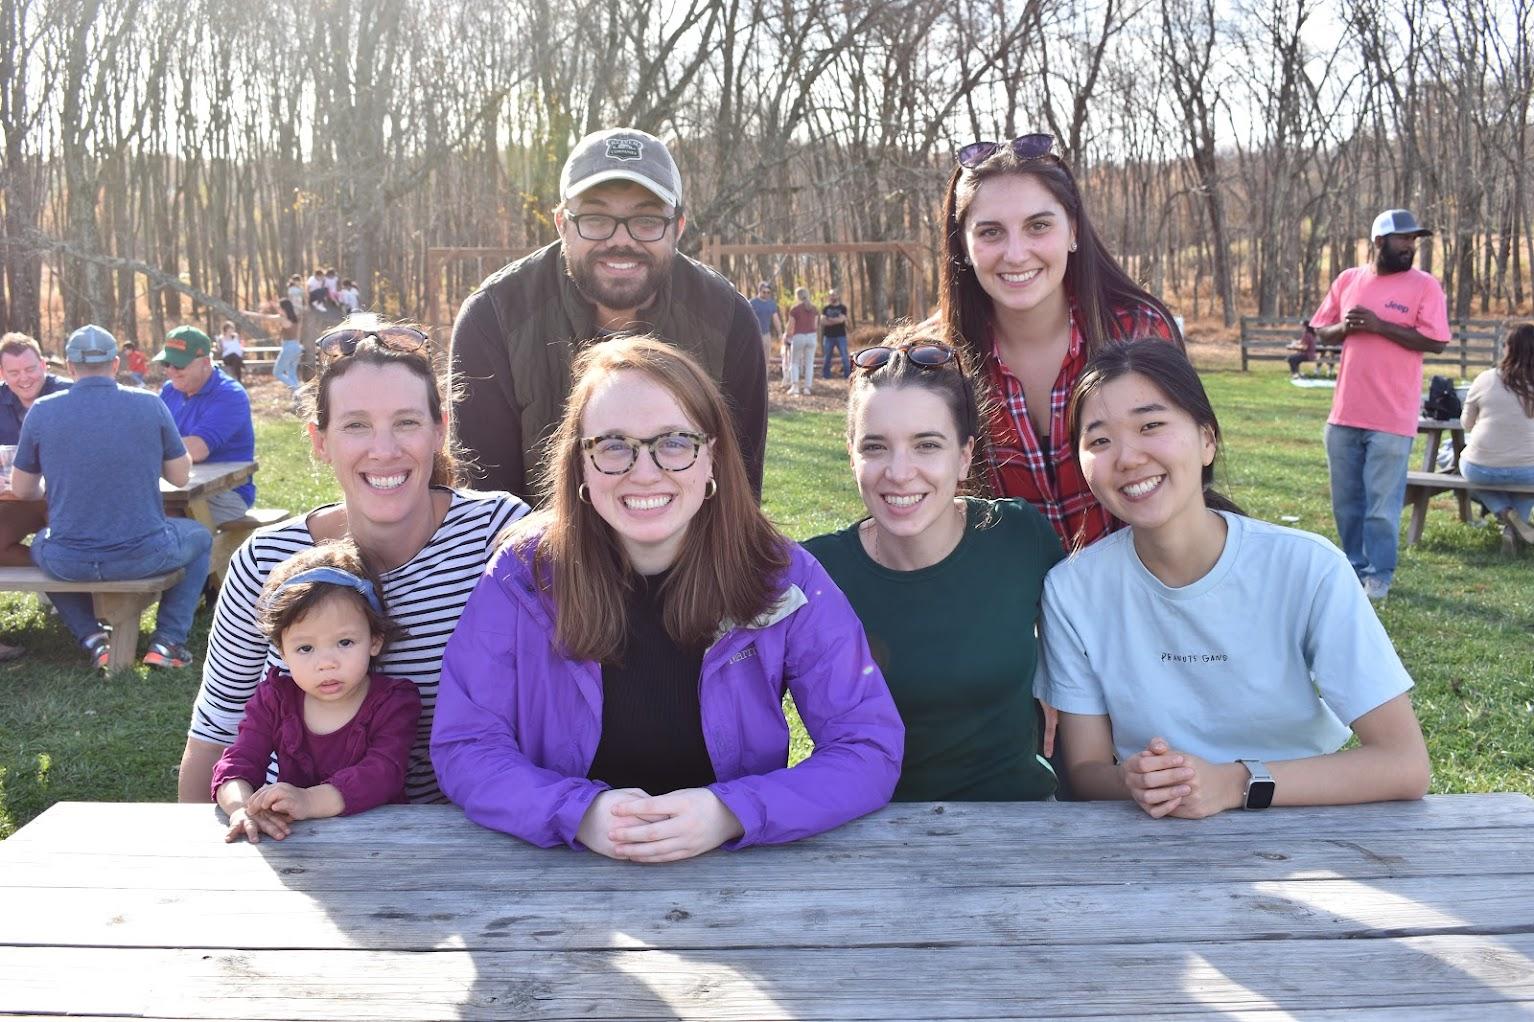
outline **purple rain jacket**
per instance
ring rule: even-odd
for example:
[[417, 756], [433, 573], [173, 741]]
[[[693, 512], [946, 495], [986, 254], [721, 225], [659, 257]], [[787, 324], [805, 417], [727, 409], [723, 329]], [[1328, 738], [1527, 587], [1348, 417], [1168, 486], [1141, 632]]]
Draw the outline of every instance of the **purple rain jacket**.
[[[814, 558], [796, 544], [789, 544], [790, 560], [776, 605], [746, 625], [725, 624], [703, 658], [699, 685], [704, 739], [718, 780], [709, 787], [740, 820], [745, 833], [722, 847], [788, 842], [831, 829], [887, 803], [899, 778], [905, 731], [859, 621], [847, 600]], [[551, 599], [537, 591], [525, 556], [508, 546], [492, 557], [445, 650], [430, 751], [441, 788], [475, 822], [548, 848], [560, 843], [579, 848], [576, 832], [592, 800], [608, 786], [586, 778], [600, 739], [603, 690], [599, 663], [569, 659], [555, 647]], [[791, 769], [787, 767], [790, 731], [781, 706], [787, 688], [816, 747], [811, 756]]]

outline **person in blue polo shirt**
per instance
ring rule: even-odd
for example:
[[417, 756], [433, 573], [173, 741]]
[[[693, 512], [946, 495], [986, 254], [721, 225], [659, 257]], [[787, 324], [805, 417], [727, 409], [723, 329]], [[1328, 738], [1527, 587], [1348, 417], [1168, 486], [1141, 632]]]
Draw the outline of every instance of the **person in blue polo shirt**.
[[[12, 331], [0, 339], [0, 444], [13, 447], [17, 445], [24, 416], [38, 398], [70, 388], [71, 381], [50, 372], [37, 340], [25, 334]], [[32, 562], [29, 547], [22, 541], [46, 524], [46, 502], [17, 500], [5, 481], [0, 487], [0, 566], [30, 566]], [[6, 658], [6, 647], [0, 646], [0, 662]]]
[[[196, 327], [185, 325], [170, 331], [155, 361], [163, 364], [167, 380], [159, 395], [169, 409], [193, 462], [254, 461], [254, 434], [249, 398], [244, 388], [211, 362], [212, 340]], [[243, 517], [255, 501], [255, 487], [252, 481], [233, 490], [213, 495], [208, 501], [214, 521], [219, 524]]]
[[[37, 400], [23, 422], [12, 478], [12, 489], [21, 499], [39, 499], [46, 485], [49, 524], [38, 532], [30, 550], [37, 565], [52, 576], [71, 582], [144, 578], [185, 568], [184, 579], [163, 593], [144, 664], [151, 667], [186, 667], [193, 662], [186, 641], [210, 565], [211, 533], [191, 519], [167, 519], [158, 483], [161, 476], [176, 486], [186, 484], [192, 461], [168, 411], [153, 395], [115, 383], [119, 363], [115, 338], [101, 326], [87, 325], [70, 334], [65, 353], [75, 382], [73, 388]], [[109, 663], [111, 634], [97, 621], [89, 592], [49, 593], [60, 615], [99, 671]]]

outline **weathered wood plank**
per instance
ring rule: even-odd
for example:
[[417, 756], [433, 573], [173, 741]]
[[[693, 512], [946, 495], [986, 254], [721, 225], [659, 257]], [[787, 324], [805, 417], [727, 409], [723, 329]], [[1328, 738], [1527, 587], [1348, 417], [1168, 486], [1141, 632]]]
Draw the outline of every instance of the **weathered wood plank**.
[[[1126, 803], [896, 803], [823, 835], [799, 843], [799, 847], [897, 845], [940, 838], [944, 844], [976, 844], [1004, 849], [1044, 839], [1134, 841], [1178, 835], [1218, 836], [1257, 835], [1277, 839], [1289, 834], [1309, 837], [1340, 830], [1355, 834], [1518, 827], [1534, 832], [1534, 800], [1518, 793], [1434, 797], [1415, 802], [1336, 807], [1294, 807], [1263, 813], [1224, 813], [1206, 820], [1153, 820]], [[100, 844], [102, 833], [111, 833], [113, 850], [130, 853], [137, 848], [163, 849], [170, 845], [215, 843], [222, 835], [216, 807], [154, 803], [57, 803], [0, 845], [0, 852], [12, 844], [38, 840], [58, 848]], [[318, 840], [343, 823], [349, 841], [403, 845], [504, 847], [510, 839], [473, 824], [454, 806], [387, 806], [341, 821], [314, 821], [298, 825], [290, 841]]]
[[1288, 881], [1233, 885], [1177, 884], [990, 889], [938, 887], [888, 890], [728, 891], [701, 889], [606, 891], [481, 890], [363, 891], [152, 891], [0, 887], [0, 944], [175, 948], [435, 950], [446, 946], [482, 950], [698, 949], [768, 947], [965, 946], [1367, 938], [1457, 933], [1501, 933], [1534, 931], [1534, 882], [1509, 886], [1487, 877], [1371, 881]]
[[898, 847], [839, 846], [813, 843], [712, 853], [693, 860], [656, 866], [611, 861], [581, 850], [532, 848], [507, 837], [487, 846], [419, 846], [391, 851], [389, 845], [313, 840], [263, 841], [258, 846], [213, 844], [156, 854], [150, 849], [126, 853], [99, 846], [55, 851], [42, 844], [0, 845], [0, 873], [10, 885], [30, 887], [122, 887], [152, 890], [440, 890], [446, 877], [458, 890], [628, 890], [645, 887], [748, 890], [899, 889], [925, 885], [988, 888], [1137, 883], [1221, 883], [1299, 879], [1356, 879], [1534, 874], [1534, 835], [1513, 828], [1459, 833], [1440, 831], [1270, 839], [1259, 836], [1205, 837], [1188, 831], [1129, 842], [1035, 841], [1007, 849], [948, 844], [937, 839]]
[[[1534, 1017], [1534, 1006], [1522, 1002], [1516, 1003], [1502, 1001], [1433, 1006], [1432, 1022], [1485, 1022], [1489, 1019], [1509, 1017]], [[1424, 1022], [1422, 1008], [1410, 1006], [1358, 1007], [1335, 1010], [1311, 1010], [1304, 1013], [1304, 1022]], [[1296, 1016], [1284, 1009], [1217, 1012], [1202, 1011], [1196, 1014], [1169, 1014], [1137, 1012], [1135, 1018], [1144, 1022], [1211, 1022], [1215, 1019], [1238, 1019], [1242, 1022], [1295, 1022]], [[14, 1015], [0, 1008], [0, 1018], [24, 1018], [32, 1022], [120, 1022], [123, 1016], [40, 1015], [36, 1014]], [[1023, 1016], [1007, 1013], [989, 1016], [985, 1022], [1038, 1022], [1038, 1016]], [[134, 1015], [134, 1022], [179, 1022], [173, 1019]], [[925, 1022], [910, 1016], [888, 1016], [879, 1022]], [[797, 1015], [798, 1022], [831, 1022], [811, 1014]]]
[[488, 834], [485, 845], [416, 846], [391, 855], [387, 845], [349, 841], [345, 828], [315, 828], [280, 842], [226, 845], [214, 834], [158, 854], [150, 847], [130, 853], [98, 844], [55, 852], [44, 846], [0, 847], [0, 862], [15, 883], [40, 886], [224, 887], [288, 887], [301, 890], [372, 889], [378, 881], [408, 889], [433, 889], [447, 876], [459, 887], [627, 890], [664, 881], [670, 887], [786, 888], [899, 887], [915, 881], [951, 886], [1013, 886], [1140, 882], [1151, 872], [1165, 882], [1518, 874], [1534, 871], [1534, 842], [1528, 832], [1511, 829], [1465, 832], [1436, 831], [1328, 837], [1203, 837], [1186, 831], [1133, 842], [1032, 841], [1004, 849], [934, 840], [898, 845], [840, 846], [818, 842], [726, 852], [657, 867], [610, 861], [586, 852], [535, 848], [504, 836]]
[[1336, 1010], [1413, 1004], [1433, 1018], [1438, 1006], [1479, 1003], [1489, 1018], [1528, 1010], [1534, 992], [1534, 934], [1504, 937], [1448, 936], [1349, 941], [1269, 943], [1004, 948], [674, 952], [435, 952], [184, 951], [17, 948], [0, 950], [0, 1006], [12, 1012], [143, 1014], [193, 1018], [400, 1019], [762, 1019], [965, 1019], [1003, 1016], [1134, 1017], [1151, 1007], [1168, 1014]]

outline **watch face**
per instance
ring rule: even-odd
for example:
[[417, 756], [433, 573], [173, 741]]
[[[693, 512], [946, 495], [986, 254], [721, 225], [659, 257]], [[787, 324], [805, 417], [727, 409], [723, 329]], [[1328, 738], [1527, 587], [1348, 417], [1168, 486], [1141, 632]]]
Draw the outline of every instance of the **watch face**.
[[1277, 784], [1271, 780], [1260, 780], [1254, 779], [1249, 782], [1246, 791], [1245, 809], [1265, 809], [1271, 806]]

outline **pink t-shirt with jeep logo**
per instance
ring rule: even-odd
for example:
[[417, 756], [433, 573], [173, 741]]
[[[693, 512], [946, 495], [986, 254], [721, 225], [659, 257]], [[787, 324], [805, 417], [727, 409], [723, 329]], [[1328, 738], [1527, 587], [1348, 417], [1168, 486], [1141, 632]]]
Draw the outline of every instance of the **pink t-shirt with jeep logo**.
[[[1343, 345], [1329, 424], [1410, 436], [1416, 435], [1423, 384], [1423, 353], [1411, 351], [1376, 333], [1356, 332], [1348, 335]], [[1347, 309], [1362, 305], [1387, 322], [1408, 327], [1433, 340], [1450, 340], [1445, 294], [1435, 277], [1416, 268], [1380, 276], [1373, 267], [1354, 267], [1338, 276], [1310, 323], [1316, 329], [1341, 322]]]

